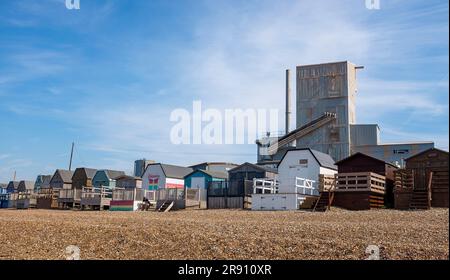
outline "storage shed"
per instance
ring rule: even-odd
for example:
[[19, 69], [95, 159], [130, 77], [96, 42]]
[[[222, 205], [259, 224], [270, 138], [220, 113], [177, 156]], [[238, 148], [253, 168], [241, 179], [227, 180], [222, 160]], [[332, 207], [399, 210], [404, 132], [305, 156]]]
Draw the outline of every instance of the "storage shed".
[[[381, 175], [385, 178], [385, 186], [384, 205], [387, 207], [394, 207], [394, 195], [393, 191], [394, 185], [394, 173], [399, 167], [376, 158], [359, 152], [337, 162], [336, 163], [339, 175], [346, 174], [366, 173], [370, 172]], [[367, 202], [368, 196], [362, 196], [354, 192], [344, 191], [336, 191], [334, 198], [334, 205], [346, 208], [355, 208], [349, 204], [359, 204], [360, 202], [354, 200], [361, 199]]]
[[[396, 189], [396, 199], [401, 200], [405, 198], [410, 201], [396, 203], [396, 208], [400, 209], [405, 208], [404, 206], [409, 204], [411, 209], [427, 209], [430, 207], [449, 207], [449, 194], [448, 190], [449, 186], [448, 172], [449, 168], [449, 152], [434, 148], [431, 148], [406, 159], [406, 174], [410, 174], [411, 178], [410, 183], [410, 188], [402, 191]], [[398, 183], [400, 189], [402, 184]]]
[[184, 192], [184, 177], [193, 171], [192, 168], [173, 165], [159, 163], [155, 163], [147, 166], [142, 179], [143, 188], [148, 191], [153, 191], [156, 196], [156, 205], [157, 209], [167, 206], [173, 203], [170, 209], [180, 209], [185, 207]]
[[320, 175], [333, 175], [337, 173], [337, 168], [331, 156], [318, 151], [306, 148], [288, 150], [282, 158], [278, 166], [278, 184], [274, 184], [268, 193], [263, 190], [258, 192], [258, 187], [254, 184], [254, 193], [252, 196], [252, 210], [296, 210], [305, 207], [304, 204], [308, 203], [308, 208], [312, 208], [314, 203], [319, 197]]
[[110, 203], [110, 211], [134, 211], [138, 210], [140, 204], [143, 200], [145, 193], [142, 187], [142, 179], [139, 177], [123, 175], [115, 178], [116, 182], [116, 185], [112, 193], [113, 197]]

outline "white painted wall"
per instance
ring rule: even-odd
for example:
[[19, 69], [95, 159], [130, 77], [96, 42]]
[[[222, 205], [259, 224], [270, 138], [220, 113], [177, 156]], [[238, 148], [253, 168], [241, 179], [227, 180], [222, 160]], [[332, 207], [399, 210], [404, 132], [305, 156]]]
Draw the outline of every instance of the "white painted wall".
[[[280, 183], [279, 190], [280, 193], [295, 193], [295, 181], [296, 177], [308, 179], [316, 181], [316, 183], [312, 186], [317, 187], [317, 184], [320, 172], [320, 166], [313, 156], [309, 150], [299, 150], [295, 151], [289, 151], [286, 155], [283, 160], [279, 165], [278, 170], [278, 178]], [[307, 160], [307, 165], [300, 164], [300, 160]]]
[[296, 210], [297, 208], [297, 195], [293, 194], [252, 194], [252, 210]]

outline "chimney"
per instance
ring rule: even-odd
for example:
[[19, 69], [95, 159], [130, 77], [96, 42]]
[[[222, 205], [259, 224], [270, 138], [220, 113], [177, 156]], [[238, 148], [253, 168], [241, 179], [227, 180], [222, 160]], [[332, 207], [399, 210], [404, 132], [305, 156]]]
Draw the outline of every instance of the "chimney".
[[286, 71], [286, 108], [285, 131], [287, 135], [289, 132], [290, 126], [291, 108], [291, 101], [290, 97], [291, 93], [290, 82], [290, 71], [288, 68]]

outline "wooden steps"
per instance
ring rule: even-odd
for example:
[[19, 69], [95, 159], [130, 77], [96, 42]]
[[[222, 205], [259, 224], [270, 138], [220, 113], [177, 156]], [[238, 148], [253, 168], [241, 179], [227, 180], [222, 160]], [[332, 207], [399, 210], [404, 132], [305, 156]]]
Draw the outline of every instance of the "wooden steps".
[[413, 210], [426, 210], [430, 209], [429, 204], [428, 191], [426, 190], [414, 190], [412, 196], [410, 203], [410, 207], [409, 208]]
[[309, 209], [309, 210], [313, 209], [313, 208], [316, 203], [318, 199], [317, 197], [307, 196], [303, 201], [299, 207], [301, 209]]
[[173, 206], [174, 205], [174, 201], [166, 201], [156, 210], [159, 212], [169, 212]]
[[334, 195], [334, 193], [332, 192], [321, 192], [319, 198], [316, 203], [313, 209], [313, 211], [322, 212], [326, 212], [324, 211], [328, 210], [331, 205]]

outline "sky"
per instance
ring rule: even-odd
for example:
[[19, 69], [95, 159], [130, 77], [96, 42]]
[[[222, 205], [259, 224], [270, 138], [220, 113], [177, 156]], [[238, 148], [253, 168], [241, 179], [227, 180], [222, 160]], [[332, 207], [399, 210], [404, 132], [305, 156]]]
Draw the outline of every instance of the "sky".
[[[170, 164], [190, 165], [205, 161], [256, 162], [256, 144], [210, 145], [205, 144], [177, 145], [171, 143], [170, 132], [174, 124], [169, 118], [173, 110], [182, 108], [191, 112], [193, 101], [200, 100], [204, 109], [278, 109], [282, 128], [284, 109], [285, 69], [293, 70], [299, 65], [348, 60], [366, 68], [358, 70], [357, 123], [379, 123], [382, 142], [434, 141], [437, 148], [449, 150], [448, 114], [449, 100], [449, 1], [380, 0], [380, 9], [367, 9], [365, 0], [250, 0], [244, 1], [222, 0], [151, 0], [80, 0], [80, 9], [66, 9], [65, 0], [0, 0], [0, 182], [8, 182], [16, 171], [17, 179], [34, 180], [38, 174], [53, 174], [56, 169], [68, 169], [71, 143], [75, 142], [73, 166], [123, 170], [131, 174], [135, 159], [144, 158]], [[295, 111], [291, 122], [294, 127]]]

